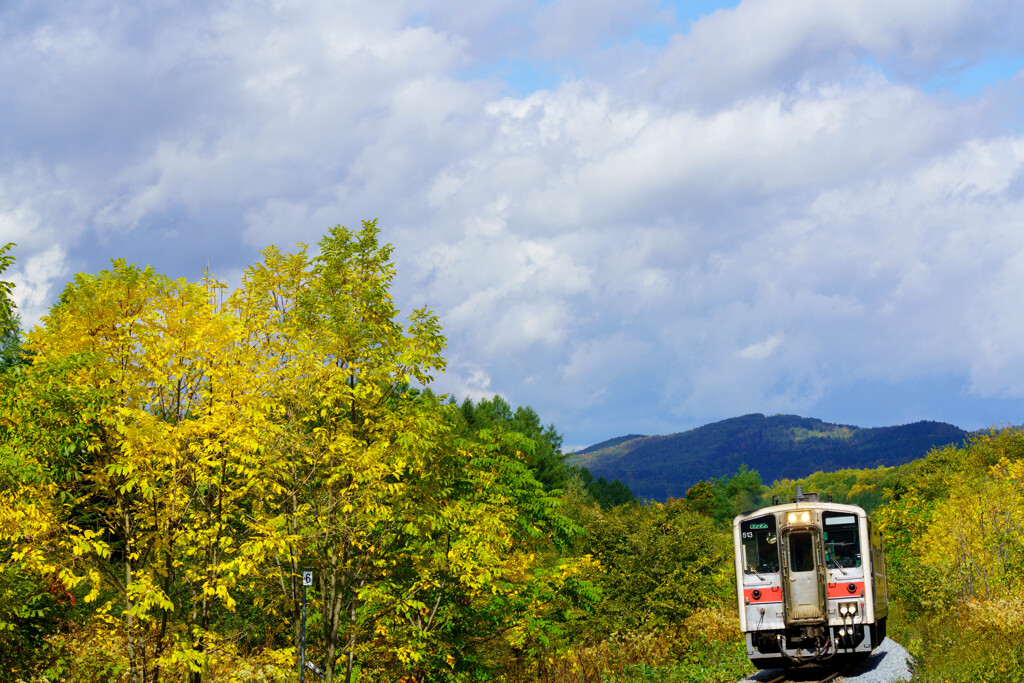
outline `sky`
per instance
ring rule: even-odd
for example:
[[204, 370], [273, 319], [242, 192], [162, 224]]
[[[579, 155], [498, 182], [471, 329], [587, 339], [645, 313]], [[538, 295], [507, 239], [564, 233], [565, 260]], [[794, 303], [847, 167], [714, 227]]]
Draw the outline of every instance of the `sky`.
[[15, 299], [26, 327], [37, 323], [75, 272], [99, 272], [115, 257], [196, 281], [206, 267], [233, 284], [266, 246], [316, 242], [331, 226], [378, 218], [383, 239], [394, 245], [396, 303], [405, 312], [424, 305], [439, 314], [448, 342], [448, 369], [434, 387], [458, 398], [500, 395], [514, 406], [529, 405], [563, 434], [567, 450], [628, 433], [667, 434], [750, 412], [799, 414], [857, 426], [887, 426], [929, 418], [973, 429], [1024, 423], [1024, 12], [1012, 0], [744, 0], [740, 2], [631, 0], [159, 1], [142, 2], [10, 0], [0, 4], [0, 243], [15, 242]]

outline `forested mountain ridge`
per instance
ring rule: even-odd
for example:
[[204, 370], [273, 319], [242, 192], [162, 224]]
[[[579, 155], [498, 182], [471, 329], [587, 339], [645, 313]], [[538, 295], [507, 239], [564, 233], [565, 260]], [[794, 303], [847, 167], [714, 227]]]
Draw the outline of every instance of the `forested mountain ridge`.
[[648, 438], [644, 435], [638, 434], [630, 434], [628, 435], [612, 438], [590, 446], [578, 452], [581, 455], [596, 451], [610, 449], [623, 443], [636, 439]]
[[816, 471], [900, 465], [921, 457], [934, 447], [963, 442], [969, 433], [948, 423], [925, 421], [889, 427], [865, 428], [827, 423], [819, 419], [788, 415], [750, 414], [717, 422], [684, 432], [667, 435], [647, 436], [631, 435], [601, 442], [570, 456], [572, 464], [584, 466], [596, 476], [622, 480], [637, 497], [664, 501], [669, 497], [682, 497], [690, 486], [700, 481], [730, 475], [742, 465], [759, 472], [764, 482], [784, 478], [799, 478]]

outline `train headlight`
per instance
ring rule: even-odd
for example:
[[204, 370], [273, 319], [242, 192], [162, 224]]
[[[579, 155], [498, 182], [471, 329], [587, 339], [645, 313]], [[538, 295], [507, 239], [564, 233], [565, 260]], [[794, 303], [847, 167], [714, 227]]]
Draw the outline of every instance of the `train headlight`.
[[802, 514], [801, 512], [800, 520], [803, 522], [809, 522], [810, 520], [810, 516], [808, 512], [803, 512]]
[[800, 513], [796, 512], [788, 513], [787, 520], [789, 524], [794, 524], [798, 522], [806, 523], [810, 521], [810, 516], [809, 512], [805, 511]]
[[789, 513], [787, 517], [787, 519], [788, 523], [792, 524], [796, 522], [797, 518], [797, 514], [795, 513]]

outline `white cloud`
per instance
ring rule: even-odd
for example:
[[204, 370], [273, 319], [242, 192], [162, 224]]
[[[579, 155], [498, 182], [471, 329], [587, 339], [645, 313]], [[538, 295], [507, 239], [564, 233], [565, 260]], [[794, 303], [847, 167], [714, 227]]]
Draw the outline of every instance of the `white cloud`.
[[[504, 395], [577, 432], [657, 430], [751, 410], [806, 412], [838, 386], [952, 375], [964, 378], [977, 396], [1024, 396], [1024, 330], [1011, 313], [1024, 303], [1024, 139], [1019, 132], [1019, 99], [1008, 89], [962, 100], [926, 92], [921, 82], [994, 54], [1015, 53], [1024, 16], [1010, 3], [754, 0], [706, 16], [662, 45], [636, 45], [638, 31], [667, 22], [662, 6], [648, 0], [581, 2], [410, 3], [275, 3], [113, 7], [93, 3], [55, 11], [0, 10], [0, 109], [7, 134], [0, 145], [8, 164], [0, 171], [0, 241], [18, 241], [17, 296], [27, 318], [44, 310], [69, 272], [124, 254], [194, 278], [209, 257], [221, 272], [238, 273], [257, 247], [314, 242], [328, 226], [380, 216], [385, 239], [396, 243], [398, 303], [405, 309], [425, 304], [441, 313], [452, 365], [439, 384], [460, 396]], [[517, 97], [502, 96], [501, 64], [511, 59], [575, 74], [549, 88]]]
[[755, 343], [745, 347], [736, 353], [737, 358], [747, 360], [763, 360], [768, 358], [774, 354], [784, 341], [784, 335], [780, 333], [771, 336], [760, 342]]
[[523, 240], [506, 234], [500, 214], [505, 203], [501, 201], [484, 210], [484, 215], [469, 219], [464, 240], [430, 250], [419, 262], [429, 270], [431, 299], [451, 305], [441, 309], [447, 330], [475, 339], [486, 356], [493, 356], [525, 349], [536, 343], [551, 345], [564, 339], [574, 325], [574, 318], [564, 300], [584, 292], [590, 283], [589, 273], [556, 241]]
[[654, 0], [555, 0], [539, 6], [532, 23], [537, 33], [537, 39], [532, 51], [539, 56], [554, 57], [579, 54], [583, 51], [589, 51], [628, 32], [633, 26], [668, 22], [667, 11], [659, 9], [659, 3]]
[[55, 285], [60, 282], [60, 278], [67, 275], [66, 256], [62, 245], [52, 245], [44, 250], [34, 254], [9, 272], [4, 274], [15, 286], [13, 298], [24, 329], [29, 329], [37, 324], [40, 319], [52, 305], [58, 292]]
[[739, 98], [796, 87], [806, 77], [843, 78], [859, 71], [859, 65], [867, 58], [890, 65], [894, 71], [910, 77], [951, 68], [953, 63], [981, 59], [989, 52], [1012, 49], [1024, 21], [1011, 0], [988, 3], [983, 9], [968, 0], [889, 2], [878, 0], [744, 0], [737, 7], [716, 12], [696, 23], [688, 34], [676, 34], [658, 67], [652, 70], [649, 86], [671, 101], [683, 100], [697, 107], [723, 106]]
[[457, 359], [453, 359], [449, 364], [445, 372], [437, 379], [436, 384], [441, 393], [447, 393], [460, 402], [466, 398], [470, 398], [475, 401], [492, 398], [501, 393], [495, 391], [491, 386], [491, 378], [484, 368], [472, 362], [461, 362]]
[[81, 217], [88, 203], [74, 186], [65, 186], [69, 179], [65, 169], [59, 167], [49, 172], [35, 163], [22, 163], [0, 169], [0, 246], [11, 242], [17, 246], [9, 253], [17, 260], [2, 277], [15, 284], [13, 296], [23, 326], [27, 329], [34, 325], [53, 303], [69, 273], [68, 244], [73, 244], [82, 232]]

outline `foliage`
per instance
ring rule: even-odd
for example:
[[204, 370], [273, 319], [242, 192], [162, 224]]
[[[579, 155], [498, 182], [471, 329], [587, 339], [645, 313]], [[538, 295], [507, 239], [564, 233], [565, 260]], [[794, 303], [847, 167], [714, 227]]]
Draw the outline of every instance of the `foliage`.
[[86, 595], [74, 570], [76, 544], [69, 541], [59, 521], [61, 511], [70, 508], [69, 498], [60, 492], [60, 485], [75, 482], [74, 461], [85, 452], [89, 441], [88, 426], [98, 395], [79, 391], [69, 383], [69, 376], [81, 370], [82, 362], [74, 360], [35, 374], [17, 366], [0, 375], [0, 660], [0, 670], [24, 671], [51, 656], [44, 637], [61, 628], [71, 609]]
[[824, 500], [826, 496], [831, 496], [834, 502], [847, 504], [858, 505], [870, 513], [885, 500], [885, 489], [891, 489], [906, 476], [903, 468], [880, 466], [874, 469], [844, 469], [831, 472], [823, 472], [819, 471], [797, 480], [787, 479], [776, 481], [766, 490], [761, 501], [761, 505], [770, 505], [774, 496], [778, 496], [780, 501], [787, 502], [795, 496], [796, 486], [801, 485], [804, 492], [818, 492]]
[[608, 480], [600, 476], [596, 481], [590, 471], [583, 467], [575, 467], [568, 464], [568, 456], [561, 451], [562, 437], [553, 424], [543, 426], [537, 413], [529, 406], [512, 409], [506, 400], [496, 395], [491, 399], [482, 399], [476, 403], [468, 397], [459, 405], [452, 396], [448, 402], [448, 414], [456, 432], [471, 439], [482, 430], [500, 429], [519, 434], [533, 441], [533, 448], [526, 455], [526, 462], [537, 481], [549, 492], [564, 489], [572, 477], [579, 477], [592, 498], [606, 508], [631, 502], [634, 498], [629, 489], [619, 480]]
[[[55, 556], [64, 566], [52, 569], [42, 560], [37, 570], [59, 571], [63, 582], [72, 587], [84, 583], [91, 588], [84, 601], [93, 603], [104, 589], [114, 592], [116, 617], [107, 625], [123, 637], [119, 641], [130, 678], [144, 680], [184, 664], [198, 672], [207, 667], [208, 633], [216, 610], [234, 611], [237, 584], [254, 574], [264, 548], [253, 540], [249, 500], [259, 497], [269, 481], [264, 468], [272, 462], [260, 439], [270, 422], [255, 381], [258, 361], [244, 344], [241, 327], [214, 304], [215, 281], [189, 285], [115, 260], [112, 270], [75, 277], [42, 325], [28, 336], [33, 365], [15, 381], [19, 401], [11, 424], [14, 454], [32, 459], [43, 473], [40, 481], [20, 480], [19, 497], [30, 500], [58, 499], [63, 505], [49, 510], [48, 524], [61, 544]], [[49, 406], [49, 423], [68, 417], [77, 421], [62, 430], [31, 430], [35, 413], [23, 406]], [[41, 380], [60, 376], [65, 395], [49, 401], [52, 387]], [[42, 549], [19, 538], [23, 555], [34, 556]], [[82, 409], [68, 412], [68, 401], [76, 401]], [[77, 442], [60, 436], [70, 428]]]
[[386, 653], [397, 649], [404, 664], [415, 659], [407, 647], [390, 648], [391, 638], [372, 638], [380, 626], [379, 611], [392, 619], [414, 609], [415, 588], [393, 581], [406, 546], [421, 530], [418, 517], [429, 511], [417, 507], [426, 497], [416, 488], [430, 479], [409, 476], [424, 469], [439, 449], [437, 441], [441, 426], [426, 403], [407, 391], [408, 381], [429, 382], [432, 373], [444, 367], [440, 352], [444, 345], [435, 316], [424, 310], [413, 311], [407, 328], [395, 322], [397, 312], [387, 291], [393, 276], [389, 247], [378, 244], [376, 226], [368, 223], [357, 233], [335, 227], [320, 243], [320, 257], [310, 258], [303, 244], [294, 255], [267, 248], [263, 261], [246, 271], [241, 290], [230, 300], [266, 368], [259, 373], [274, 399], [275, 428], [269, 432], [268, 451], [283, 454], [275, 468], [260, 535], [271, 552], [274, 592], [259, 597], [260, 604], [287, 620], [296, 640], [301, 628], [299, 577], [303, 569], [313, 569], [318, 582], [313, 607], [321, 616], [312, 655], [322, 657], [329, 680], [340, 655], [347, 678], [361, 658], [376, 656], [369, 643], [381, 642]]
[[990, 469], [988, 478], [972, 486], [960, 488], [936, 505], [929, 527], [918, 543], [920, 560], [925, 567], [942, 576], [942, 594], [935, 597], [936, 607], [964, 604], [973, 600], [998, 600], [1019, 587], [1024, 589], [1024, 463], [1005, 460]]
[[597, 634], [678, 623], [700, 610], [719, 608], [728, 603], [733, 594], [731, 565], [732, 547], [730, 534], [715, 528], [708, 518], [691, 510], [683, 500], [673, 500], [663, 504], [654, 502], [643, 505], [630, 505], [607, 510], [595, 505], [584, 509], [582, 522], [588, 533], [579, 542], [578, 551], [590, 554], [600, 563], [602, 570], [593, 578], [605, 597], [587, 620], [585, 631]]
[[[21, 340], [20, 331], [20, 323], [13, 298], [14, 282], [0, 280], [0, 371], [11, 367], [19, 361]], [[14, 243], [9, 243], [0, 247], [0, 276], [14, 263], [14, 257], [8, 252], [14, 247]]]
[[891, 588], [914, 614], [943, 614], [971, 600], [995, 598], [1024, 585], [1021, 524], [1024, 519], [1024, 504], [1021, 494], [1024, 483], [1024, 433], [1013, 428], [977, 437], [963, 448], [945, 447], [934, 451], [903, 473], [889, 492], [891, 501], [878, 510], [877, 517], [886, 539]]
[[[357, 231], [333, 228], [311, 258], [303, 244], [291, 255], [270, 247], [233, 294], [210, 276], [192, 284], [117, 260], [108, 271], [77, 275], [28, 341], [29, 362], [0, 375], [0, 634], [5, 655], [45, 643], [37, 657], [17, 664], [25, 675], [129, 680], [276, 679], [292, 665], [300, 621], [300, 571], [312, 568], [317, 579], [309, 593], [308, 650], [331, 678], [459, 680], [492, 676], [513, 650], [529, 656], [559, 634], [557, 610], [582, 609], [597, 596], [585, 575], [596, 566], [586, 555], [564, 555], [579, 529], [552, 488], [546, 491], [531, 472], [538, 443], [495, 423], [468, 438], [453, 431], [444, 407], [424, 387], [443, 366], [444, 339], [435, 315], [421, 308], [402, 323], [388, 293], [394, 272], [374, 222]], [[557, 433], [526, 412], [516, 411], [521, 423], [538, 428], [557, 454]], [[31, 620], [44, 625], [37, 633], [24, 627]]]
[[662, 681], [668, 683], [730, 683], [752, 672], [734, 614], [729, 610], [700, 610], [677, 625], [656, 627], [637, 631], [617, 632], [592, 645], [574, 649], [540, 663], [531, 680], [571, 683], [590, 681]]
[[[455, 424], [456, 432], [471, 438], [478, 432], [497, 428], [522, 435], [533, 441], [534, 447], [527, 457], [527, 464], [537, 481], [541, 483], [546, 491], [563, 489], [572, 473], [566, 464], [566, 455], [561, 452], [562, 438], [554, 425], [542, 425], [538, 414], [529, 406], [513, 409], [502, 397], [496, 395], [491, 399], [482, 399], [476, 403], [468, 397], [450, 413]], [[451, 397], [450, 405], [455, 406], [455, 400]]]
[[693, 510], [709, 516], [721, 527], [730, 527], [735, 516], [760, 507], [764, 489], [759, 473], [741, 465], [735, 474], [700, 482], [689, 489], [686, 495], [686, 503]]
[[922, 460], [904, 467], [888, 492], [889, 500], [876, 513], [885, 537], [891, 596], [895, 598], [892, 635], [901, 637], [919, 662], [915, 677], [925, 680], [972, 681], [1019, 681], [1024, 649], [1019, 646], [1024, 635], [1024, 618], [1018, 606], [1024, 589], [1024, 432], [1012, 427], [977, 436], [962, 447], [949, 446], [933, 450]]

